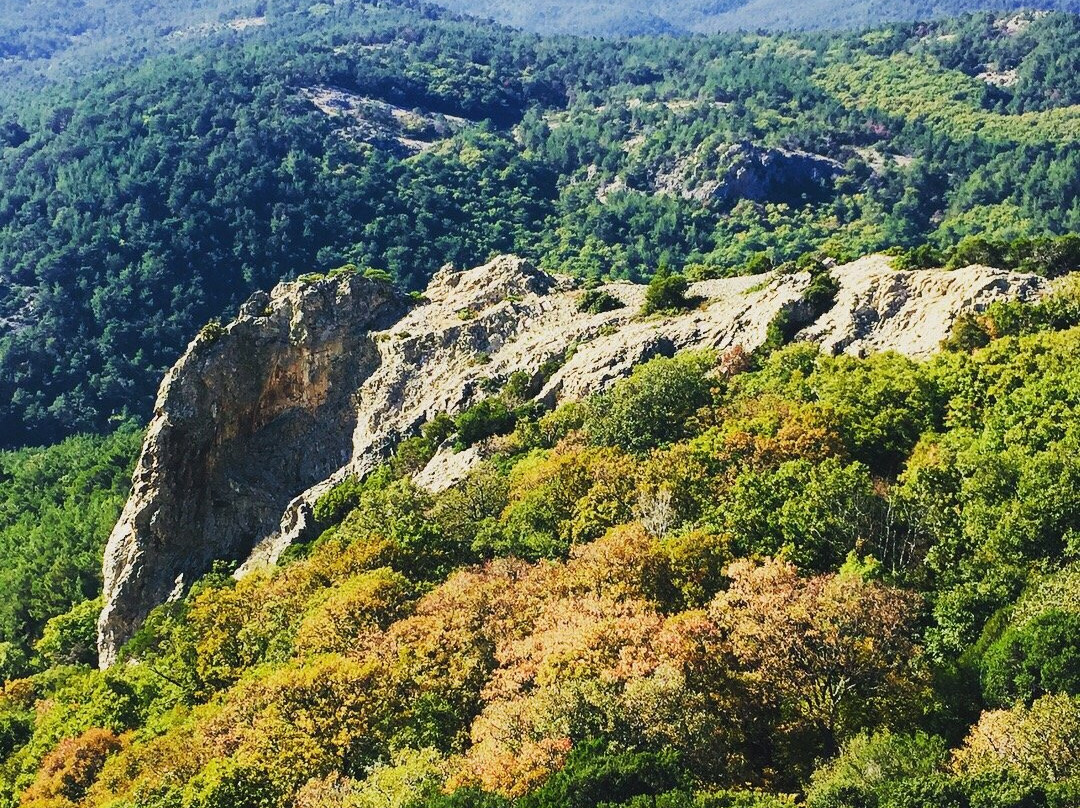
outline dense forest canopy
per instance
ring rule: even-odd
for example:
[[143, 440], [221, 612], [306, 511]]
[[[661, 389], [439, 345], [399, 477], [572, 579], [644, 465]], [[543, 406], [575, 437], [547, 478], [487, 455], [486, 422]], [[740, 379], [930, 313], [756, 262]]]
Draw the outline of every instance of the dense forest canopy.
[[661, 264], [705, 275], [757, 270], [817, 250], [845, 257], [887, 247], [946, 246], [974, 233], [1010, 237], [1070, 232], [1080, 224], [1077, 105], [1080, 19], [1073, 15], [975, 16], [942, 23], [894, 26], [869, 34], [724, 36], [613, 41], [537, 37], [446, 15], [430, 7], [368, 2], [305, 5], [282, 0], [259, 10], [261, 24], [209, 30], [127, 68], [94, 72], [0, 104], [0, 441], [9, 446], [47, 443], [77, 431], [101, 431], [131, 415], [145, 418], [158, 378], [203, 323], [278, 280], [351, 262], [386, 269], [410, 289], [420, 288], [437, 266], [479, 264], [496, 252], [518, 251], [551, 269], [583, 275], [647, 279]]
[[172, 0], [168, 3], [140, 0], [118, 3], [105, 0], [0, 0], [0, 98], [7, 94], [28, 95], [48, 83], [112, 66], [133, 64], [152, 55], [181, 48], [189, 39], [226, 36], [244, 24], [254, 24], [265, 13], [266, 3], [261, 0]]
[[801, 2], [786, 0], [671, 0], [538, 0], [531, 2], [516, 0], [440, 0], [439, 4], [454, 10], [542, 33], [591, 34], [607, 36], [644, 35], [747, 30], [799, 30], [866, 27], [893, 21], [924, 20], [984, 10], [1001, 11], [1024, 9], [1060, 10], [1075, 13], [1080, 11], [1078, 0], [844, 0], [812, 0]]
[[[141, 430], [126, 425], [107, 437], [72, 437], [52, 447], [0, 453], [0, 678], [7, 678], [27, 664], [48, 620], [69, 611], [76, 604], [97, 599], [101, 592], [101, 558], [105, 540], [114, 525], [130, 489], [130, 478], [135, 455], [141, 442]], [[93, 633], [84, 640], [84, 653], [93, 653]]]

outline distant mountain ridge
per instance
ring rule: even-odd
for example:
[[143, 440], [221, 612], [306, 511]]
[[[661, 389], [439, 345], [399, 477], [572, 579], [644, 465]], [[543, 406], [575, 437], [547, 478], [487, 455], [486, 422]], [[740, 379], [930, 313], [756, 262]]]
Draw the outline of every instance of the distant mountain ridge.
[[1080, 1], [1066, 0], [866, 0], [838, 3], [822, 0], [793, 3], [782, 0], [668, 0], [662, 3], [643, 0], [543, 0], [527, 3], [516, 0], [440, 0], [439, 4], [457, 12], [494, 19], [499, 22], [546, 34], [567, 34], [613, 36], [629, 36], [767, 29], [772, 31], [858, 28], [896, 21], [926, 20], [979, 11], [1012, 11], [1024, 9], [1080, 11]]
[[238, 37], [255, 20], [265, 20], [266, 3], [259, 0], [179, 0], [160, 4], [152, 0], [118, 3], [101, 0], [0, 0], [0, 105], [4, 102], [5, 93], [33, 93], [43, 82], [104, 67], [136, 64], [146, 57], [176, 50], [194, 37]]

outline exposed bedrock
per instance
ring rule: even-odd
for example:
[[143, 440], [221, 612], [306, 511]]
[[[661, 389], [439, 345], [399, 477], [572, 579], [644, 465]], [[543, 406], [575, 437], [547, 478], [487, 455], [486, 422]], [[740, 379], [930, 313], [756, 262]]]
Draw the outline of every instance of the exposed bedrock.
[[356, 277], [308, 285], [282, 284], [270, 295], [258, 292], [242, 308], [239, 317], [225, 328], [207, 326], [163, 380], [135, 473], [131, 495], [108, 542], [104, 560], [105, 606], [98, 625], [102, 665], [111, 664], [119, 648], [153, 607], [178, 593], [209, 569], [214, 560], [244, 558], [261, 536], [276, 531], [286, 506], [296, 494], [328, 476], [349, 459], [357, 411], [353, 397], [361, 381], [377, 367], [380, 358], [372, 334], [398, 319], [407, 307], [403, 298], [389, 285]]
[[[671, 316], [639, 318], [645, 287], [622, 282], [605, 286], [625, 307], [596, 315], [577, 310], [581, 292], [569, 278], [548, 275], [519, 258], [503, 257], [475, 270], [438, 272], [420, 304], [412, 304], [388, 284], [356, 277], [279, 285], [272, 293], [255, 295], [228, 327], [205, 329], [164, 379], [134, 477], [132, 494], [108, 542], [104, 568], [106, 604], [99, 623], [100, 660], [106, 666], [153, 607], [181, 593], [219, 558], [243, 562], [241, 573], [275, 561], [290, 542], [311, 528], [310, 505], [319, 494], [344, 475], [369, 473], [405, 437], [438, 412], [457, 413], [485, 396], [485, 388], [520, 370], [534, 379], [538, 397], [550, 404], [600, 391], [651, 357], [695, 348], [757, 347], [777, 312], [796, 307], [811, 278], [805, 274], [775, 274], [701, 282], [690, 289], [702, 304]], [[919, 358], [932, 353], [960, 313], [984, 308], [994, 300], [1038, 298], [1047, 288], [1039, 277], [983, 268], [894, 272], [884, 256], [871, 256], [831, 270], [840, 287], [834, 308], [806, 325], [797, 338], [818, 342], [826, 351], [858, 354], [891, 349]], [[417, 480], [434, 491], [446, 487], [477, 463], [478, 454], [441, 451]]]

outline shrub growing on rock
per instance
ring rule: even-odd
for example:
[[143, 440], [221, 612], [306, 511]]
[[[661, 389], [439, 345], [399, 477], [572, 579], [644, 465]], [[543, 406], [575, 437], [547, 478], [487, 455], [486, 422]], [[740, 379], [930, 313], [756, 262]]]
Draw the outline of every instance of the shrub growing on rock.
[[642, 308], [642, 314], [647, 315], [660, 312], [675, 311], [688, 307], [691, 302], [686, 295], [689, 285], [687, 280], [682, 274], [672, 274], [665, 268], [661, 268], [648, 284], [645, 297], [645, 302]]
[[618, 298], [603, 289], [595, 288], [586, 290], [581, 297], [577, 307], [579, 312], [591, 314], [597, 314], [612, 311], [625, 307], [624, 303]]

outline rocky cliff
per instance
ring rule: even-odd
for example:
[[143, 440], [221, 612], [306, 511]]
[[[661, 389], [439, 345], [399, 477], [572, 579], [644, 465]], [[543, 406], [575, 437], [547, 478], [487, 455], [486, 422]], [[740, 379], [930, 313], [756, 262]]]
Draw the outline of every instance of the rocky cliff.
[[836, 179], [844, 174], [844, 166], [835, 160], [809, 152], [763, 147], [746, 141], [717, 147], [701, 147], [659, 171], [650, 181], [654, 192], [672, 193], [706, 204], [729, 206], [743, 200], [797, 204], [811, 198], [821, 199], [831, 195]]
[[[581, 292], [570, 279], [548, 275], [519, 259], [506, 256], [478, 269], [439, 272], [418, 304], [411, 305], [387, 284], [354, 277], [282, 285], [249, 301], [230, 326], [204, 331], [165, 378], [134, 478], [132, 494], [108, 543], [104, 567], [106, 605], [99, 624], [100, 661], [106, 666], [152, 607], [181, 592], [217, 559], [244, 560], [241, 572], [275, 561], [288, 543], [310, 529], [310, 505], [334, 480], [371, 471], [401, 440], [438, 412], [456, 413], [483, 397], [485, 387], [520, 371], [532, 377], [538, 397], [549, 404], [599, 391], [648, 358], [694, 348], [757, 347], [776, 313], [795, 308], [811, 280], [808, 274], [756, 276], [701, 282], [690, 288], [701, 304], [680, 314], [643, 319], [638, 316], [645, 287], [619, 283], [604, 288], [625, 306], [598, 315], [578, 311]], [[960, 312], [981, 309], [998, 298], [1035, 298], [1046, 290], [1042, 279], [983, 267], [946, 271], [893, 272], [884, 257], [872, 256], [833, 270], [840, 287], [835, 306], [799, 333], [830, 351], [856, 353], [892, 349], [918, 358], [932, 352]], [[417, 479], [432, 489], [442, 488], [467, 471], [477, 454], [442, 451]]]
[[117, 651], [152, 607], [181, 592], [217, 559], [244, 558], [259, 538], [277, 530], [283, 512], [296, 494], [321, 481], [350, 460], [357, 410], [352, 396], [360, 383], [382, 362], [374, 335], [401, 317], [407, 307], [402, 296], [389, 284], [352, 277], [305, 286], [293, 282], [252, 297], [228, 327], [208, 326], [193, 342], [162, 383], [134, 477], [131, 495], [108, 541], [104, 561], [105, 607], [98, 623], [102, 664], [112, 663]]

